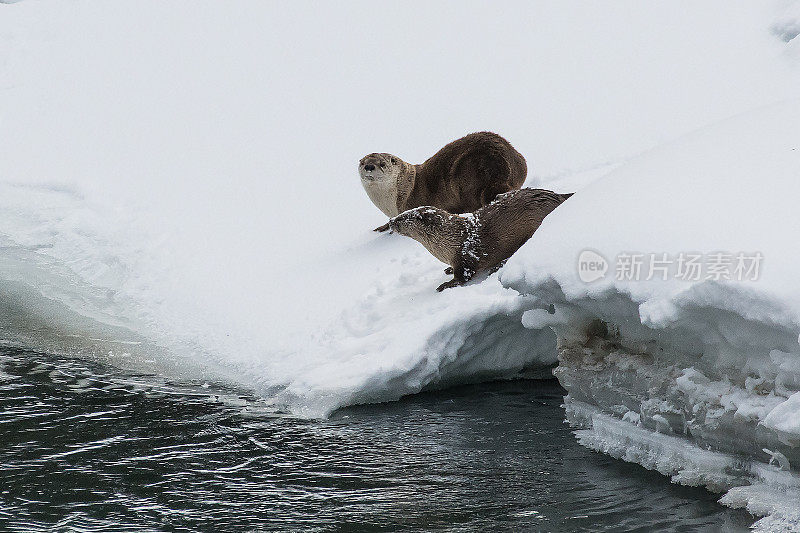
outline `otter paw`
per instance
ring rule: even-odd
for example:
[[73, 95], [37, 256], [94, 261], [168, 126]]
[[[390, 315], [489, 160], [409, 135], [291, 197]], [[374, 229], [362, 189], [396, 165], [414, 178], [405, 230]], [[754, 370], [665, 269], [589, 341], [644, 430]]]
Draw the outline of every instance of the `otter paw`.
[[448, 268], [444, 269], [444, 273], [447, 275], [452, 275], [454, 272], [454, 270], [452, 266], [450, 267], [446, 267]]
[[378, 232], [383, 232], [388, 231], [390, 227], [388, 221], [387, 223], [374, 229], [373, 231]]
[[446, 289], [458, 286], [462, 283], [455, 279], [454, 279], [440, 285], [436, 290], [437, 292], [441, 292]]

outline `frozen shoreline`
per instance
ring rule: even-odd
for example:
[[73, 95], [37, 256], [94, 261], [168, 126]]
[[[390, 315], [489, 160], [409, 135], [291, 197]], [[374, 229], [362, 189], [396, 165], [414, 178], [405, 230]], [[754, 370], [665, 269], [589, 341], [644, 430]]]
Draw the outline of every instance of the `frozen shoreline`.
[[[676, 481], [726, 493], [721, 502], [767, 516], [757, 524], [763, 530], [795, 529], [800, 526], [800, 388], [800, 280], [796, 274], [799, 253], [795, 244], [800, 214], [792, 205], [800, 190], [800, 102], [790, 102], [752, 112], [710, 127], [635, 159], [583, 190], [546, 220], [539, 232], [511, 259], [500, 275], [501, 283], [528, 296], [531, 307], [521, 317], [527, 328], [553, 328], [558, 336], [559, 366], [554, 373], [569, 393], [565, 401], [570, 422], [581, 428], [577, 434], [583, 445], [661, 472]], [[749, 250], [764, 254], [764, 267], [755, 280], [719, 279], [707, 264], [698, 280], [680, 280], [674, 264], [661, 276], [627, 276], [619, 261], [638, 251], [678, 256], [683, 250], [700, 252]], [[588, 282], [581, 278], [579, 256], [589, 247], [601, 258], [618, 258], [602, 275]]]

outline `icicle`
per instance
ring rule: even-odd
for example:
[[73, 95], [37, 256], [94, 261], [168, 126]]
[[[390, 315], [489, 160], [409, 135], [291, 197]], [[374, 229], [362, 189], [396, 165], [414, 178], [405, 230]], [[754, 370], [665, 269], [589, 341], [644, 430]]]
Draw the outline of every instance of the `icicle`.
[[788, 471], [791, 469], [790, 463], [788, 459], [785, 455], [778, 451], [772, 451], [766, 448], [761, 449], [770, 456], [769, 464], [777, 463], [777, 464], [781, 470]]

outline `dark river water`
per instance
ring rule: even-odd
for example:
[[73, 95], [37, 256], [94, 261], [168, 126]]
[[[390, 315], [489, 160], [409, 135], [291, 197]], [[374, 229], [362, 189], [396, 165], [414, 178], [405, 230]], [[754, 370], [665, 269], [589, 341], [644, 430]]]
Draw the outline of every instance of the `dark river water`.
[[216, 384], [167, 382], [152, 376], [132, 375], [87, 362], [0, 348], [0, 530], [13, 531], [483, 531], [745, 531], [753, 520], [747, 513], [725, 509], [705, 490], [676, 486], [660, 475], [592, 452], [578, 445], [568, 426], [563, 423], [562, 390], [555, 382], [516, 381], [463, 387], [413, 396], [398, 402], [344, 409], [327, 420], [302, 420], [276, 414], [246, 392]]

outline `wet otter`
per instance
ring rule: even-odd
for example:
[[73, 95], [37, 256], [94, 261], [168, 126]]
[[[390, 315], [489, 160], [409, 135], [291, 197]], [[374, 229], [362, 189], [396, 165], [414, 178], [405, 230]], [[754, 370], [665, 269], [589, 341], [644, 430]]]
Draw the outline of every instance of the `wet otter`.
[[[422, 164], [410, 164], [393, 155], [384, 153], [371, 153], [360, 160], [359, 169], [362, 184], [373, 203], [387, 216], [392, 217], [409, 209], [420, 206], [434, 206], [452, 213], [471, 212], [489, 203], [499, 194], [520, 188], [526, 179], [527, 165], [524, 157], [504, 138], [492, 132], [480, 132], [470, 134], [448, 144]], [[386, 231], [390, 226], [385, 224], [374, 231]]]
[[560, 194], [548, 190], [527, 188], [501, 194], [494, 201], [470, 214], [453, 214], [433, 206], [422, 206], [407, 211], [391, 219], [389, 224], [392, 231], [413, 238], [422, 244], [439, 260], [452, 266], [444, 272], [455, 275], [453, 279], [440, 285], [437, 291], [464, 284], [480, 272], [494, 272], [533, 235], [545, 217], [573, 194]]

